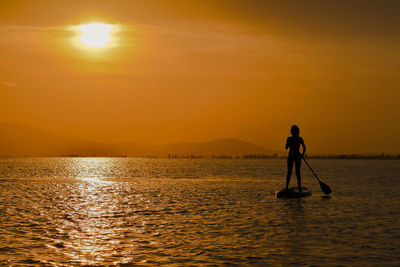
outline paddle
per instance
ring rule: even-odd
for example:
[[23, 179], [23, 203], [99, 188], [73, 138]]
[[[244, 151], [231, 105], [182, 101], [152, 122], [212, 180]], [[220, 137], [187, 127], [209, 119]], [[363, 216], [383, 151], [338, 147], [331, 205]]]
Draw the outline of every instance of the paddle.
[[313, 174], [317, 179], [320, 185], [321, 190], [326, 194], [328, 195], [329, 194], [332, 192], [331, 188], [326, 184], [321, 181], [320, 180], [316, 174], [308, 163], [304, 157], [302, 157], [304, 161], [309, 168]]

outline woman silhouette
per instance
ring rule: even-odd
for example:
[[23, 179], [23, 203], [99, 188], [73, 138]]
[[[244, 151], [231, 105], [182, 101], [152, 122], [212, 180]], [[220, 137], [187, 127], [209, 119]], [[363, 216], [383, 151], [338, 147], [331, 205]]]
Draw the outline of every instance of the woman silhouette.
[[[290, 133], [291, 131], [292, 136], [288, 137], [286, 142], [285, 149], [289, 149], [288, 157], [287, 162], [287, 170], [286, 189], [288, 189], [291, 177], [293, 167], [293, 163], [295, 163], [296, 173], [298, 183], [298, 187], [299, 191], [302, 191], [301, 184], [301, 174], [300, 176], [301, 162], [303, 156], [304, 156], [306, 149], [306, 147], [304, 143], [303, 138], [299, 136], [299, 134], [300, 130], [299, 130], [298, 126], [294, 125], [291, 128]], [[302, 153], [300, 153], [300, 145], [301, 145], [303, 149]]]

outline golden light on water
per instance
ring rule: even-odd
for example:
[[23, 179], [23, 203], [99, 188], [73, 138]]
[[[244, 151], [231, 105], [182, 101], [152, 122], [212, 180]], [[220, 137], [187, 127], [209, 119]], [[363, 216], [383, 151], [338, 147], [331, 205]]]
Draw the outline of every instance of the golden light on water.
[[91, 182], [105, 182], [102, 178], [106, 178], [105, 173], [107, 173], [107, 169], [111, 168], [114, 164], [114, 160], [110, 158], [73, 158], [72, 161], [71, 168], [73, 172], [73, 176], [80, 180]]

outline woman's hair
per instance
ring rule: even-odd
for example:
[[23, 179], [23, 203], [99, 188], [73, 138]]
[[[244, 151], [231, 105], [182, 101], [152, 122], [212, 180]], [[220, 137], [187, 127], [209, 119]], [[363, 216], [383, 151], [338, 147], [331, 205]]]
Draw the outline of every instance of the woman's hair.
[[299, 127], [296, 125], [294, 125], [292, 126], [290, 131], [293, 136], [299, 136], [299, 131], [300, 133]]

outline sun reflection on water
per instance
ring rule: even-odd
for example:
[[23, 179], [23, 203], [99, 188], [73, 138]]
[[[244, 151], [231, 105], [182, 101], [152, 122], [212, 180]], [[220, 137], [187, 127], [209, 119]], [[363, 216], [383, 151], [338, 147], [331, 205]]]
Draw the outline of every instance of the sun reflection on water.
[[[321, 199], [316, 192], [314, 197], [298, 200], [274, 199], [274, 191], [282, 185], [282, 177], [260, 179], [261, 173], [273, 174], [285, 164], [283, 160], [259, 161], [190, 159], [84, 158], [22, 158], [18, 159], [0, 159], [0, 172], [3, 176], [0, 186], [0, 266], [103, 266], [122, 265], [161, 266], [250, 265], [262, 266], [303, 265], [341, 265], [372, 264], [389, 265], [398, 260], [397, 239], [398, 214], [392, 204], [395, 199], [385, 200], [386, 195], [396, 196], [399, 164], [393, 161], [357, 161], [357, 163], [330, 161], [319, 162], [332, 172], [339, 164], [358, 181], [330, 176], [336, 183], [337, 193], [330, 199]], [[237, 178], [237, 173], [247, 174], [249, 169], [256, 169], [261, 168], [250, 178]], [[362, 181], [362, 188], [356, 192], [352, 190], [357, 182]], [[378, 188], [372, 195], [365, 193], [372, 185]], [[386, 176], [378, 177], [389, 170], [393, 170]], [[313, 190], [319, 189], [318, 185], [314, 185]], [[378, 201], [364, 201], [371, 198]], [[213, 174], [216, 178], [206, 178]]]
[[[64, 246], [69, 248], [68, 252], [64, 254], [75, 261], [86, 264], [94, 264], [100, 262], [104, 262], [109, 258], [118, 253], [116, 250], [120, 242], [120, 228], [115, 220], [108, 219], [113, 218], [120, 213], [119, 198], [115, 196], [116, 189], [112, 182], [100, 182], [92, 178], [83, 178], [86, 182], [82, 182], [74, 191], [74, 194], [66, 198], [64, 202], [64, 219], [57, 229], [61, 232], [67, 232], [68, 238]], [[125, 260], [131, 260], [127, 257]]]
[[[118, 195], [120, 184], [105, 180], [105, 169], [113, 167], [115, 161], [111, 158], [73, 158], [70, 164], [71, 173], [81, 182], [72, 188], [72, 192], [64, 198], [62, 210], [64, 213], [63, 218], [57, 228], [60, 233], [67, 233], [68, 237], [63, 246], [69, 248], [64, 254], [73, 261], [89, 265], [104, 262], [118, 254], [116, 250], [119, 245], [121, 238], [120, 232], [121, 228], [116, 222], [115, 218], [121, 211], [119, 193]], [[132, 260], [128, 257], [124, 257], [123, 262]]]
[[107, 172], [103, 171], [108, 168], [112, 168], [113, 162], [113, 158], [73, 158], [70, 168], [76, 178], [87, 181], [95, 181], [99, 182], [108, 177], [103, 176]]

